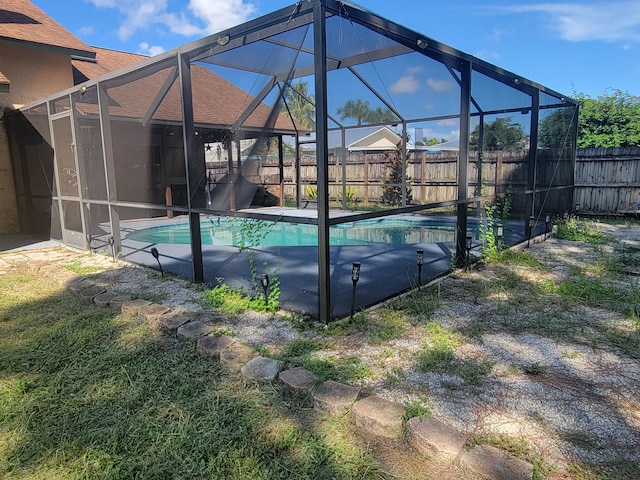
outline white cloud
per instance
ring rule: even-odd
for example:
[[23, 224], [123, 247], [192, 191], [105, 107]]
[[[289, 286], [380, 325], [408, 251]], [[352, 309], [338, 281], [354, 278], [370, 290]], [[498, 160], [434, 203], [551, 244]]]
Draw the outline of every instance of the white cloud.
[[448, 119], [444, 120], [441, 120], [437, 122], [436, 123], [437, 126], [442, 127], [456, 127], [459, 125], [459, 121], [456, 119]]
[[431, 78], [427, 79], [428, 86], [435, 92], [448, 92], [452, 90], [454, 86], [452, 82], [445, 80], [438, 80]]
[[156, 26], [166, 28], [173, 33], [186, 36], [206, 35], [217, 32], [244, 22], [256, 11], [255, 6], [242, 0], [190, 0], [186, 10], [178, 11], [170, 11], [167, 0], [88, 0], [100, 8], [116, 8], [122, 16], [123, 20], [118, 31], [119, 37], [124, 40], [129, 38], [137, 32]]
[[93, 26], [85, 26], [83, 27], [82, 27], [76, 31], [76, 34], [81, 37], [92, 35], [95, 31], [95, 27]]
[[159, 46], [153, 46], [146, 42], [141, 42], [138, 47], [139, 49], [139, 53], [146, 55], [152, 56], [160, 54], [164, 52], [165, 50], [163, 47]]
[[475, 53], [474, 56], [488, 62], [496, 62], [502, 56], [498, 53], [490, 50], [483, 49]]
[[509, 33], [505, 30], [503, 30], [498, 28], [494, 28], [488, 37], [489, 39], [494, 41], [498, 41], [503, 40], [501, 39]]
[[501, 7], [497, 7], [499, 12], [506, 13], [539, 13], [546, 14], [550, 19], [552, 28], [556, 30], [561, 38], [571, 41], [640, 41], [640, 7], [638, 1], [634, 1], [585, 3], [538, 3]]
[[399, 94], [408, 93], [413, 93], [417, 91], [419, 87], [419, 83], [414, 75], [404, 75], [394, 83], [391, 85], [390, 90], [393, 93]]

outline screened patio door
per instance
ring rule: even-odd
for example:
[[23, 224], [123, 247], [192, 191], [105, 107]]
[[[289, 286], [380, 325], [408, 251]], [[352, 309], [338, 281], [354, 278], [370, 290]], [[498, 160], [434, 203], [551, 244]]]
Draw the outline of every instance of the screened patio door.
[[83, 248], [86, 248], [86, 240], [83, 231], [81, 200], [79, 190], [79, 181], [78, 166], [76, 158], [71, 115], [67, 114], [52, 119], [53, 138], [58, 186], [59, 203], [63, 242], [68, 244]]

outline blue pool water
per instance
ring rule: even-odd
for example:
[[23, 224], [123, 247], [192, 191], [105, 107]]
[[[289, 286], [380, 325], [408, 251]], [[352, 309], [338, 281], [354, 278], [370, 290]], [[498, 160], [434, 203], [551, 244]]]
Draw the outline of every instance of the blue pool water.
[[[359, 245], [389, 243], [394, 244], [408, 244], [438, 242], [454, 242], [456, 223], [445, 219], [413, 219], [393, 217], [340, 224], [330, 227], [330, 244], [338, 246], [345, 245]], [[232, 218], [216, 218], [201, 221], [202, 245], [251, 246], [317, 246], [317, 226], [314, 225]], [[189, 224], [185, 222], [176, 224], [154, 226], [128, 233], [126, 239], [142, 242], [157, 244], [190, 244]], [[477, 232], [471, 232], [477, 239]]]

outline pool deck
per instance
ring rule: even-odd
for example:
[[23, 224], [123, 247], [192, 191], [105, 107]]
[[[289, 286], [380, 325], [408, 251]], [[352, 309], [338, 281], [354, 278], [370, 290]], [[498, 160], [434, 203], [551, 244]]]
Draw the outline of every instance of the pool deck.
[[[361, 263], [360, 278], [356, 286], [353, 307], [355, 311], [374, 305], [417, 286], [418, 282], [417, 250], [424, 250], [424, 262], [420, 277], [423, 284], [450, 271], [455, 245], [452, 241], [404, 244], [382, 243], [358, 245], [330, 246], [331, 318], [341, 318], [351, 314], [353, 287], [351, 272], [353, 262]], [[264, 273], [280, 282], [280, 301], [284, 309], [314, 315], [318, 314], [318, 246], [270, 246], [252, 247], [241, 253], [238, 247], [202, 245], [205, 282], [216, 286], [221, 278], [229, 286], [240, 286], [252, 292], [250, 256], [252, 255], [257, 277]], [[127, 233], [153, 226], [188, 223], [188, 216], [170, 217], [121, 221], [122, 256], [124, 260], [158, 270], [158, 264], [150, 252], [152, 247], [157, 248], [163, 271], [186, 278], [194, 278], [190, 246], [142, 242], [127, 239]], [[0, 251], [49, 247], [60, 244], [54, 240], [37, 239], [24, 235], [0, 236]], [[272, 207], [242, 211], [271, 215], [275, 221], [282, 216], [305, 218], [315, 218], [317, 214], [316, 210]], [[524, 229], [522, 221], [510, 221], [506, 229], [505, 244], [514, 245], [526, 240], [518, 232]], [[92, 248], [112, 254], [106, 239], [109, 234], [107, 224], [101, 234], [105, 237], [96, 236]], [[354, 212], [330, 210], [330, 218], [353, 216]], [[479, 255], [480, 243], [474, 240], [472, 254]]]
[[[354, 306], [354, 311], [374, 305], [419, 285], [416, 250], [424, 250], [424, 262], [421, 273], [421, 280], [423, 284], [450, 271], [455, 244], [451, 242], [432, 242], [404, 244], [383, 243], [337, 246], [330, 246], [331, 316], [337, 318], [349, 316], [352, 306], [353, 285], [351, 275], [353, 261], [361, 263], [361, 275], [356, 287]], [[258, 278], [263, 272], [280, 281], [280, 301], [284, 308], [313, 315], [318, 314], [318, 246], [268, 246], [253, 247], [242, 252], [235, 246], [215, 246], [202, 244], [205, 282], [215, 285], [221, 279], [230, 286], [240, 286], [252, 292], [250, 256], [252, 256]], [[156, 261], [149, 252], [153, 246], [159, 251], [159, 259], [165, 271], [187, 278], [193, 278], [190, 248], [178, 245], [137, 242], [126, 239], [125, 232], [169, 223], [188, 223], [186, 216], [172, 219], [152, 219], [144, 221], [123, 222], [123, 254], [125, 260], [159, 269]], [[314, 209], [258, 208], [255, 212], [272, 215], [275, 220], [284, 215], [292, 217], [311, 218], [318, 214]], [[513, 233], [506, 240], [510, 244], [520, 243], [524, 238]], [[353, 213], [333, 210], [329, 212], [332, 218], [353, 215]], [[475, 241], [471, 250], [479, 255], [480, 243]], [[512, 230], [517, 230], [523, 222], [514, 222]]]

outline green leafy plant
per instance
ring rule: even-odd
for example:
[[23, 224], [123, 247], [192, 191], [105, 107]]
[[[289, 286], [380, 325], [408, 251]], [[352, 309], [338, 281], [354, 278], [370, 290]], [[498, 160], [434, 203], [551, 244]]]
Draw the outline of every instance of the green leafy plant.
[[317, 200], [317, 187], [314, 185], [307, 185], [305, 190], [308, 198], [309, 198], [309, 200], [313, 201]]
[[585, 221], [580, 221], [578, 217], [571, 215], [566, 220], [562, 220], [557, 223], [557, 227], [556, 238], [574, 241], [579, 241], [594, 244], [606, 244], [613, 240], [611, 237], [592, 225]]

